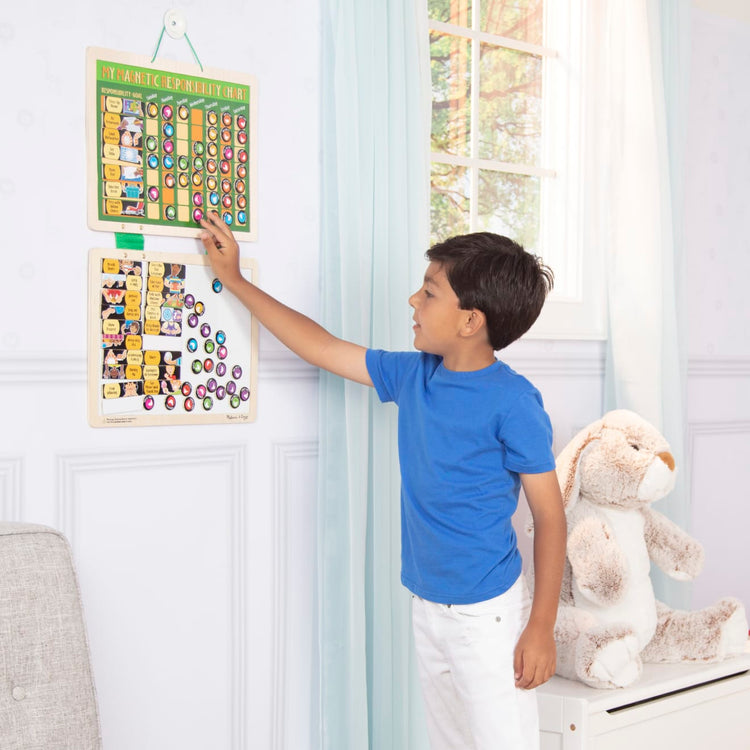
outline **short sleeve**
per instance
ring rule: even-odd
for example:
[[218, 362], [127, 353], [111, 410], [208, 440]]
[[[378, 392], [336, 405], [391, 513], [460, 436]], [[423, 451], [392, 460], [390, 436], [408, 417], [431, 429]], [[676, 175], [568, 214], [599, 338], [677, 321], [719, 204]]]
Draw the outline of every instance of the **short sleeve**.
[[381, 402], [398, 402], [403, 382], [407, 374], [413, 371], [417, 358], [414, 353], [400, 352], [391, 352], [382, 350], [370, 349], [366, 353], [366, 365], [372, 381]]
[[552, 428], [550, 420], [544, 408], [541, 396], [535, 388], [520, 395], [503, 421], [500, 438], [505, 447], [505, 468], [518, 473], [542, 473], [556, 469], [552, 449]]

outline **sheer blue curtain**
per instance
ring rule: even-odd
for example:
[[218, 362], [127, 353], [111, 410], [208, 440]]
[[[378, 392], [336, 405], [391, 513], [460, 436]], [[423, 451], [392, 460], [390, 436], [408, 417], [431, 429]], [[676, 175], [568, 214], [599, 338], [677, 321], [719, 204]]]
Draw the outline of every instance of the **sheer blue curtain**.
[[[686, 311], [683, 304], [684, 270], [682, 239], [683, 205], [682, 171], [689, 44], [689, 3], [685, 0], [604, 0], [594, 5], [591, 60], [598, 70], [597, 85], [596, 152], [593, 189], [597, 191], [598, 241], [606, 258], [609, 326], [605, 378], [605, 408], [631, 408], [660, 428], [671, 444], [679, 471], [677, 487], [656, 508], [687, 530], [690, 516], [685, 445], [686, 417], [686, 365], [685, 342]], [[689, 607], [690, 588], [654, 570], [652, 575], [657, 596], [675, 607]]]
[[[411, 347], [411, 316], [407, 301], [424, 269], [423, 255], [428, 243], [429, 197], [429, 54], [427, 46], [426, 3], [416, 0], [322, 0], [323, 29], [321, 323], [336, 335], [364, 345], [401, 350]], [[396, 411], [392, 405], [379, 405], [372, 390], [322, 373], [320, 384], [320, 457], [318, 538], [318, 579], [321, 749], [328, 750], [416, 750], [426, 747], [411, 647], [410, 598], [400, 584], [400, 552], [399, 471], [396, 444]]]

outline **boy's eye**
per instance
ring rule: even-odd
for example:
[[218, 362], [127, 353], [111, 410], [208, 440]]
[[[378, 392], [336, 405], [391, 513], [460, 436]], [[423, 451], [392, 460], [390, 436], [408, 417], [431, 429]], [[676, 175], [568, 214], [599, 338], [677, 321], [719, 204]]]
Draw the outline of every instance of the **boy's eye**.
[[425, 289], [424, 292], [425, 296], [428, 297], [433, 297], [433, 294], [429, 291]]

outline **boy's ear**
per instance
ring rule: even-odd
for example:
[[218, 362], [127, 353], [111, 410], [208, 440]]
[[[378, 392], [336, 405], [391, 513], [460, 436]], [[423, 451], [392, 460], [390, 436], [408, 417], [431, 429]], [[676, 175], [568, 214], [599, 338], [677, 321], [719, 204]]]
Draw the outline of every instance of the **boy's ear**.
[[477, 309], [466, 310], [467, 314], [462, 331], [462, 336], [469, 337], [473, 336], [486, 327], [486, 318], [483, 312]]

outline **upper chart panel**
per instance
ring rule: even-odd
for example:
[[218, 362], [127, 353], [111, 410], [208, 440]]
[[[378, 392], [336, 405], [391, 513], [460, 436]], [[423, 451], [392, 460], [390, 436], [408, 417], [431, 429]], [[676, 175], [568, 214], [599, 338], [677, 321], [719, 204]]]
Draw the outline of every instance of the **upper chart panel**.
[[257, 84], [253, 76], [173, 62], [152, 61], [148, 58], [99, 48], [87, 49], [87, 138], [88, 224], [92, 230], [195, 237], [200, 234], [199, 220], [206, 212], [217, 211], [239, 241], [254, 241], [257, 236]]

